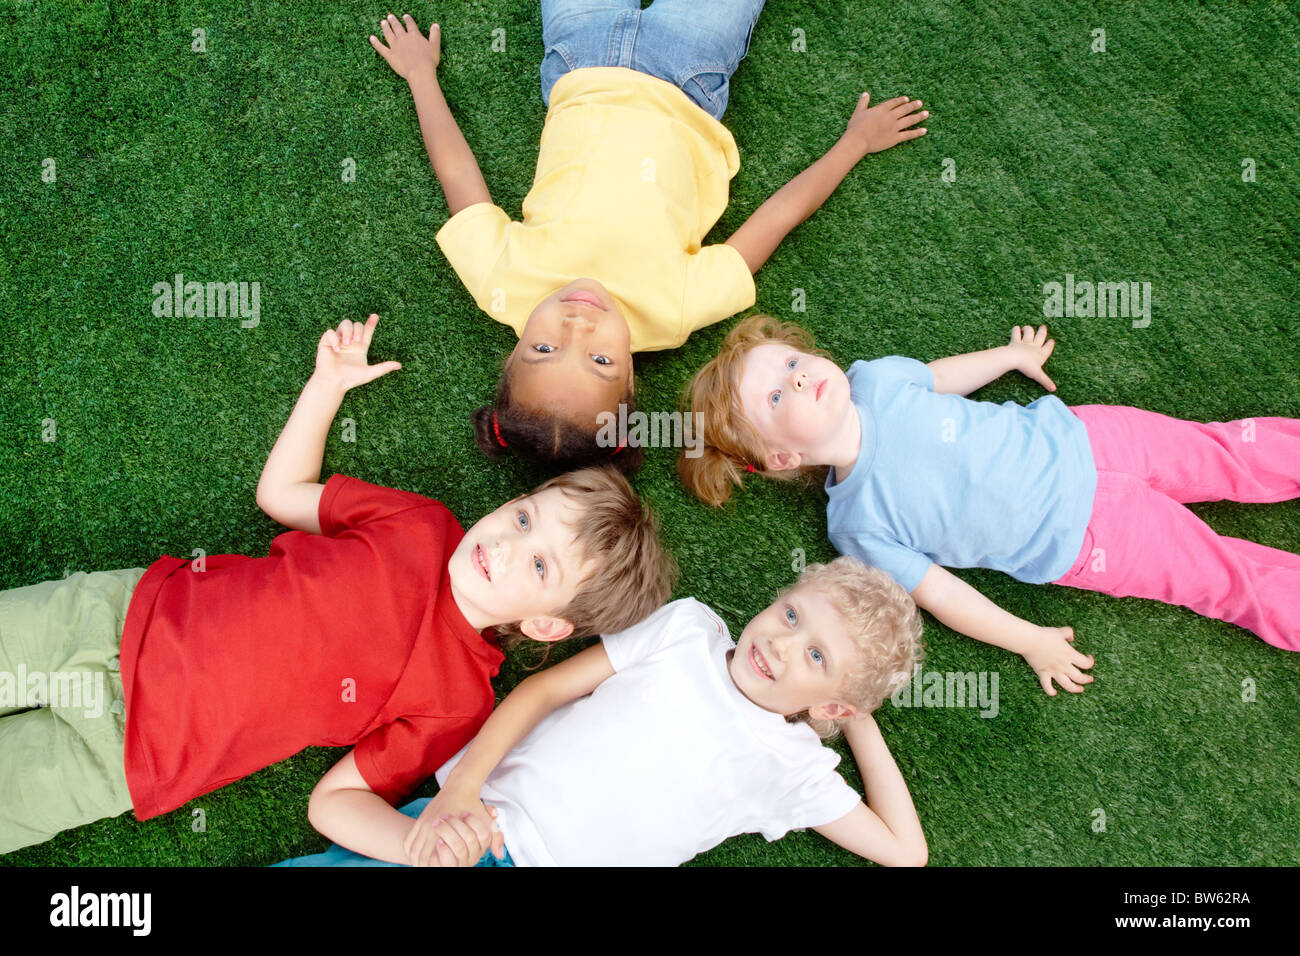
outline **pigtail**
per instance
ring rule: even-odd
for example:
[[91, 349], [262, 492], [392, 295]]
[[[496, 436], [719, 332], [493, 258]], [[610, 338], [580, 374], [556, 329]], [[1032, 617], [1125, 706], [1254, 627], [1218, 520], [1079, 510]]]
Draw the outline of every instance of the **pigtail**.
[[734, 487], [743, 487], [743, 472], [730, 457], [714, 446], [705, 444], [699, 454], [694, 457], [688, 457], [685, 450], [679, 455], [677, 466], [679, 475], [689, 491], [700, 500], [714, 507], [721, 507], [729, 498]]
[[508, 450], [508, 440], [502, 432], [496, 410], [490, 406], [483, 406], [474, 410], [471, 416], [476, 443], [481, 451], [490, 459], [499, 459], [505, 456]]

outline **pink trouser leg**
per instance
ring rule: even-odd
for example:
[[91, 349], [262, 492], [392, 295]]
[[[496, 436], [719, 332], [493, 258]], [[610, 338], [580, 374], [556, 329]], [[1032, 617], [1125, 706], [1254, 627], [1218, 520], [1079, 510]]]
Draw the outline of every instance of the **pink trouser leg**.
[[1258, 503], [1275, 502], [1300, 497], [1300, 419], [1276, 418], [1251, 418], [1225, 423], [1190, 422], [1126, 406], [1086, 405], [1071, 409], [1086, 425], [1098, 469], [1128, 474], [1143, 479], [1150, 487], [1181, 503], [1224, 500]]
[[1246, 627], [1274, 646], [1300, 651], [1300, 556], [1247, 541], [1219, 535], [1179, 502], [1228, 498], [1249, 501], [1277, 501], [1300, 496], [1300, 421], [1274, 418], [1205, 425], [1180, 421], [1134, 409], [1084, 405], [1073, 410], [1086, 424], [1098, 471], [1098, 487], [1084, 545], [1073, 569], [1055, 583], [1122, 596], [1137, 596], [1185, 606], [1200, 614]]

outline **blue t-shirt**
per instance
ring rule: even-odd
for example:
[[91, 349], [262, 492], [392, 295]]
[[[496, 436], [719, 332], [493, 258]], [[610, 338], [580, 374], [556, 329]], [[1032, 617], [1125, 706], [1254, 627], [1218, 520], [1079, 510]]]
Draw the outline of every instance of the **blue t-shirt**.
[[859, 459], [843, 482], [837, 483], [833, 468], [826, 484], [828, 533], [836, 550], [887, 570], [909, 593], [918, 586], [932, 562], [945, 567], [984, 567], [1000, 570], [1030, 584], [1054, 581], [1070, 570], [1082, 547], [1098, 477], [1085, 426], [1058, 397], [1047, 395], [1026, 406], [974, 401], [957, 395], [934, 393], [934, 375], [924, 363], [898, 356], [853, 364], [847, 374], [863, 430]]

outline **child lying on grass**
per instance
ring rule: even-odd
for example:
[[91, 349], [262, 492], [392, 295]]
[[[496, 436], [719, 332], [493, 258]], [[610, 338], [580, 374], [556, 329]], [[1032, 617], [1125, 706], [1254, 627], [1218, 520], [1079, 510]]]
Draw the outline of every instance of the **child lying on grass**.
[[[319, 482], [327, 430], [347, 390], [398, 368], [396, 361], [368, 365], [366, 355], [378, 317], [364, 324], [347, 321], [322, 335], [314, 370], [263, 469], [256, 501], [267, 514], [294, 530], [274, 538], [269, 556], [210, 555], [196, 562], [165, 556], [146, 569], [91, 573], [0, 593], [0, 677], [46, 675], [52, 687], [70, 678], [98, 684], [113, 701], [66, 700], [53, 693], [0, 711], [0, 854], [46, 840], [60, 831], [132, 809], [143, 821], [313, 745], [356, 745], [329, 774], [332, 781], [344, 773], [382, 805], [400, 800], [473, 736], [495, 704], [490, 682], [503, 658], [495, 637], [549, 641], [632, 625], [662, 603], [670, 592], [671, 563], [660, 547], [652, 518], [621, 475], [608, 467], [565, 474], [487, 514], [466, 533], [445, 506], [427, 498], [338, 475]], [[400, 852], [401, 840], [385, 845], [381, 827], [370, 842], [349, 844], [369, 853]]]
[[756, 315], [732, 329], [717, 357], [698, 372], [690, 387], [690, 405], [703, 419], [704, 454], [678, 461], [687, 488], [708, 504], [721, 505], [747, 472], [784, 479], [830, 465], [826, 482], [828, 535], [838, 550], [883, 567], [927, 610], [951, 629], [1024, 656], [1049, 695], [1057, 694], [1052, 681], [1075, 693], [1091, 682], [1092, 658], [1074, 649], [1071, 627], [1040, 627], [1002, 610], [945, 567], [988, 567], [1030, 583], [1048, 582], [1110, 594], [1156, 599], [1245, 627], [1277, 647], [1300, 651], [1300, 556], [1217, 534], [1184, 505], [1202, 501], [1278, 502], [1300, 496], [1300, 420], [1262, 417], [1227, 423], [1188, 422], [1135, 408], [1099, 405], [1067, 406], [1051, 394], [1025, 406], [972, 401], [963, 396], [1016, 369], [1054, 392], [1043, 366], [1055, 347], [1044, 326], [1015, 328], [1005, 346], [924, 363], [899, 356], [855, 362], [846, 375], [799, 326]]
[[[887, 574], [848, 558], [813, 566], [747, 625], [735, 644], [721, 619], [690, 597], [668, 604], [641, 623], [526, 679], [504, 700], [469, 747], [437, 771], [441, 789], [434, 798], [407, 805], [406, 861], [420, 865], [662, 865], [677, 865], [737, 834], [756, 831], [773, 841], [792, 829], [810, 828], [858, 855], [889, 865], [923, 865], [927, 844], [906, 786], [870, 713], [909, 676], [920, 655], [920, 619], [913, 603]], [[867, 789], [865, 803], [834, 769], [840, 758], [818, 738], [844, 732]], [[321, 854], [285, 861], [290, 866], [378, 864], [336, 846]], [[319, 784], [312, 803], [334, 799], [351, 783], [332, 771]], [[365, 802], [375, 809], [377, 826], [392, 812], [372, 797], [355, 797], [358, 820]], [[492, 806], [499, 834], [494, 836], [485, 803]]]
[[520, 336], [506, 363], [494, 404], [473, 413], [478, 445], [491, 458], [510, 452], [559, 468], [610, 461], [626, 473], [640, 465], [641, 449], [598, 446], [599, 414], [633, 406], [633, 352], [678, 347], [692, 331], [735, 314], [755, 303], [753, 275], [790, 231], [814, 212], [862, 157], [923, 134], [921, 103], [902, 96], [872, 107], [863, 93], [840, 140], [822, 157], [768, 200], [723, 245], [700, 245], [726, 206], [729, 181], [740, 167], [736, 144], [720, 121], [728, 101], [730, 77], [745, 55], [764, 0], [658, 0], [643, 11], [638, 0], [543, 0], [542, 97], [549, 105], [534, 181], [517, 223], [493, 203], [476, 160], [457, 125], [439, 87], [440, 29], [435, 23], [424, 37], [411, 17], [387, 17], [370, 43], [410, 86], [427, 152], [446, 197], [450, 218], [437, 235], [438, 244], [479, 307]]

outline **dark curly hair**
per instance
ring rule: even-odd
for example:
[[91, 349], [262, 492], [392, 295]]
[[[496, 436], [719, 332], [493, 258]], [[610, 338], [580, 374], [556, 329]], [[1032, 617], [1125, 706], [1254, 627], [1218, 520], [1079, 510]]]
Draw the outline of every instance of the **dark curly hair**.
[[[512, 452], [528, 462], [559, 470], [568, 470], [597, 465], [611, 465], [625, 475], [635, 474], [644, 461], [644, 449], [630, 445], [613, 449], [596, 444], [598, 431], [593, 421], [591, 428], [585, 428], [561, 417], [513, 404], [511, 392], [512, 371], [508, 365], [496, 391], [495, 406], [481, 406], [471, 415], [478, 447], [488, 457], [496, 460]], [[626, 406], [629, 414], [636, 410], [631, 387], [619, 401]]]

